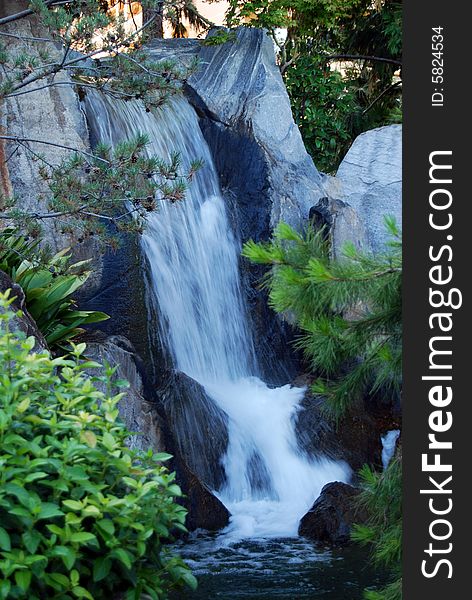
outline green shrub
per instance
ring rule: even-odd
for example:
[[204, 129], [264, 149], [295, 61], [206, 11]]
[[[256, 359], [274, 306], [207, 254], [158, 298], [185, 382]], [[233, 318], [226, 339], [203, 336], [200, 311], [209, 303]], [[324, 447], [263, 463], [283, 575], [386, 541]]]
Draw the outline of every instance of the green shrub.
[[[117, 405], [122, 394], [114, 395], [98, 391], [92, 379], [85, 371], [101, 365], [81, 360], [85, 344], [74, 346], [69, 358], [52, 358], [48, 352], [33, 353], [34, 339], [10, 330], [12, 314], [8, 292], [0, 295], [0, 362], [3, 371], [0, 380], [0, 575], [0, 599], [111, 599], [123, 593], [126, 599], [138, 599], [145, 596], [155, 599], [165, 599], [170, 589], [186, 584], [195, 587], [195, 580], [183, 562], [168, 552], [164, 544], [173, 540], [173, 530], [185, 530], [185, 510], [174, 501], [181, 493], [173, 478], [160, 463], [170, 457], [164, 454], [137, 454], [124, 445], [129, 432], [119, 419]], [[111, 368], [101, 378], [110, 390]]]
[[338, 71], [331, 71], [329, 66], [316, 54], [302, 52], [287, 71], [285, 75], [285, 82], [291, 101], [294, 118], [299, 128], [308, 152], [311, 154], [318, 169], [327, 173], [334, 173], [353, 141], [352, 124], [360, 112], [360, 108], [352, 82], [343, 78]]
[[72, 264], [69, 249], [65, 249], [51, 257], [39, 250], [39, 241], [28, 239], [13, 228], [8, 228], [0, 232], [0, 269], [6, 273], [21, 286], [25, 294], [26, 306], [28, 311], [35, 320], [50, 347], [57, 345], [64, 345], [82, 332], [81, 327], [86, 324], [100, 322], [109, 318], [104, 312], [77, 310], [74, 300], [70, 297], [88, 280], [91, 272], [84, 270], [91, 261], [82, 261]]

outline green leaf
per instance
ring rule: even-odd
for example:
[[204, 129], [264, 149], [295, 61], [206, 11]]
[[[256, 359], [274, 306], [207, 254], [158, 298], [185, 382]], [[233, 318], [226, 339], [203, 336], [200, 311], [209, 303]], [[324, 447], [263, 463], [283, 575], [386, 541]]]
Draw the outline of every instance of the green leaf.
[[15, 573], [15, 579], [16, 583], [24, 593], [28, 590], [31, 582], [32, 574], [30, 571], [24, 570], [18, 571], [18, 569]]
[[61, 557], [66, 568], [70, 571], [73, 567], [77, 558], [77, 553], [73, 548], [64, 546], [55, 546], [51, 552], [51, 556], [57, 556]]
[[64, 500], [62, 503], [64, 506], [72, 510], [77, 511], [81, 511], [83, 507], [83, 503], [78, 501], [70, 500]]
[[101, 557], [96, 559], [94, 563], [93, 574], [93, 580], [96, 582], [100, 581], [106, 578], [110, 571], [112, 565], [112, 561], [107, 557]]
[[96, 523], [99, 528], [99, 529], [103, 531], [111, 536], [114, 534], [115, 530], [115, 526], [113, 522], [109, 519], [102, 519]]
[[34, 530], [30, 530], [23, 533], [22, 538], [24, 544], [26, 548], [31, 554], [35, 554], [36, 551], [41, 541], [41, 537], [40, 533]]
[[132, 566], [129, 554], [124, 550], [121, 548], [119, 548], [112, 551], [111, 556], [115, 557], [129, 570], [131, 570]]
[[45, 519], [49, 519], [64, 516], [64, 514], [55, 503], [41, 503], [41, 509], [37, 517], [38, 520]]
[[70, 541], [74, 543], [83, 543], [96, 542], [96, 537], [94, 534], [87, 532], [76, 532], [78, 533], [73, 533], [70, 537]]
[[11, 542], [10, 537], [8, 533], [4, 528], [0, 527], [0, 549], [1, 549], [5, 551], [10, 551], [11, 549]]
[[195, 576], [193, 575], [188, 571], [183, 571], [182, 574], [182, 579], [189, 588], [194, 591], [196, 590], [198, 586], [198, 582]]
[[73, 594], [78, 598], [86, 598], [89, 600], [94, 600], [93, 596], [84, 588], [79, 586], [72, 588], [72, 590]]
[[69, 588], [70, 582], [68, 577], [63, 574], [59, 573], [51, 573], [47, 575], [54, 581], [59, 584], [62, 588], [67, 590]]

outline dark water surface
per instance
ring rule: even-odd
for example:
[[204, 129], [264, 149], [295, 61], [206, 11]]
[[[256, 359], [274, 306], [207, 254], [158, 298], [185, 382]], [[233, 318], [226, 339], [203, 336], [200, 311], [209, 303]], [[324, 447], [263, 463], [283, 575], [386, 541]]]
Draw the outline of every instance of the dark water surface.
[[364, 550], [354, 546], [343, 550], [324, 550], [301, 538], [249, 540], [228, 544], [223, 537], [202, 536], [190, 540], [178, 549], [200, 582], [197, 592], [183, 592], [172, 596], [173, 600], [332, 600], [362, 600], [364, 588], [380, 585], [385, 581], [381, 573], [373, 573], [368, 554]]

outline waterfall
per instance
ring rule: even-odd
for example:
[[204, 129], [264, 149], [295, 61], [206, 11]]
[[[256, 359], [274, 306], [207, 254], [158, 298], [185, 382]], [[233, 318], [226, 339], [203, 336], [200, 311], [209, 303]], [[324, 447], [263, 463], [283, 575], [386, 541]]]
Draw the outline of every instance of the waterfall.
[[215, 492], [233, 515], [227, 532], [230, 538], [296, 535], [299, 520], [311, 506], [325, 484], [334, 480], [347, 481], [350, 471], [345, 465], [321, 457], [311, 460], [298, 449], [294, 424], [299, 404], [306, 389], [287, 386], [272, 389], [258, 378], [258, 367], [239, 279], [238, 265], [240, 246], [232, 231], [210, 151], [202, 135], [195, 112], [184, 98], [174, 99], [163, 109], [147, 113], [139, 102], [111, 100], [94, 92], [88, 98], [87, 109], [90, 125], [100, 141], [113, 145], [142, 131], [150, 138], [148, 153], [166, 159], [175, 151], [179, 152], [184, 173], [193, 159], [203, 159], [205, 165], [194, 175], [184, 201], [174, 204], [162, 202], [156, 212], [150, 215], [148, 226], [142, 238], [142, 246], [150, 265], [154, 293], [160, 316], [160, 334], [170, 351], [176, 368], [200, 383], [213, 403], [228, 416], [228, 448], [222, 459], [227, 481]]

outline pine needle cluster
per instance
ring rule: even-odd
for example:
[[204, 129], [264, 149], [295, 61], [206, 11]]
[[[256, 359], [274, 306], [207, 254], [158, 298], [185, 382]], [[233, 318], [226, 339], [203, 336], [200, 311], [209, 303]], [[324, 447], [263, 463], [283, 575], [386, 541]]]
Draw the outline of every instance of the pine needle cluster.
[[395, 400], [400, 395], [401, 375], [401, 291], [402, 259], [400, 234], [393, 220], [385, 219], [392, 239], [384, 253], [373, 256], [359, 251], [351, 244], [347, 244], [340, 259], [332, 260], [325, 232], [309, 228], [303, 236], [284, 223], [279, 225], [271, 242], [258, 244], [251, 241], [245, 245], [243, 254], [253, 262], [273, 266], [262, 285], [268, 286], [270, 303], [277, 312], [285, 314], [297, 325], [301, 332], [297, 342], [313, 372], [319, 376], [312, 390], [326, 399], [326, 410], [337, 419], [368, 397]]
[[[47, 204], [48, 211], [35, 213], [21, 208], [14, 198], [4, 199], [5, 212], [0, 213], [0, 219], [14, 222], [17, 227], [35, 237], [41, 236], [41, 223], [52, 218], [59, 224], [63, 234], [72, 234], [80, 242], [93, 237], [101, 244], [113, 247], [118, 245], [120, 232], [143, 233], [148, 215], [157, 210], [160, 201], [177, 202], [184, 199], [188, 183], [200, 166], [200, 161], [194, 161], [187, 172], [182, 173], [179, 153], [173, 154], [168, 162], [156, 157], [148, 157], [144, 151], [149, 140], [145, 134], [138, 134], [134, 139], [118, 144], [114, 149], [104, 144], [98, 144], [94, 154], [72, 153], [56, 167], [43, 163], [38, 171], [48, 185], [50, 192]], [[35, 159], [41, 161], [41, 155]]]

